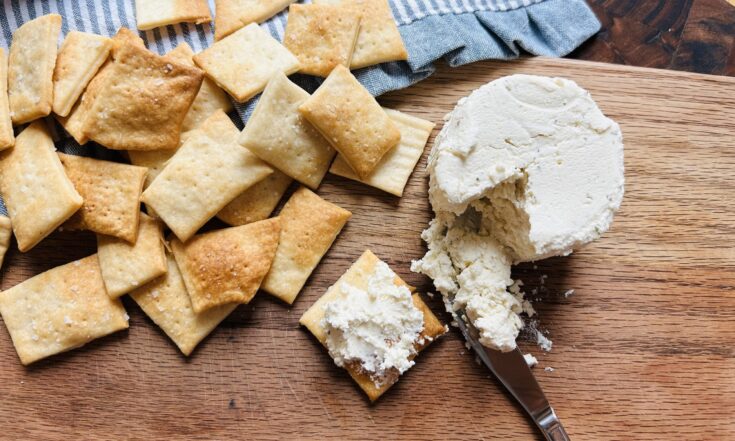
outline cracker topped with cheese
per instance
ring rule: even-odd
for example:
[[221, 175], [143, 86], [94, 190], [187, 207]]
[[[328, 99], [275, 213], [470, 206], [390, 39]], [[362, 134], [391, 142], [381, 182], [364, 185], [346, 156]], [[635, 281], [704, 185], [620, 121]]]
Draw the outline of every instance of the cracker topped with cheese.
[[368, 249], [339, 279], [322, 297], [303, 314], [300, 321], [327, 349], [337, 365], [346, 369], [372, 401], [376, 400], [396, 382], [401, 375], [414, 365], [414, 359], [418, 352], [447, 331], [417, 294], [412, 295], [411, 288], [382, 261]]
[[346, 67], [338, 65], [312, 96], [300, 105], [298, 110], [307, 120], [313, 124], [341, 155], [360, 178], [365, 178], [372, 172], [384, 155], [400, 141], [400, 131], [370, 93], [362, 86]]

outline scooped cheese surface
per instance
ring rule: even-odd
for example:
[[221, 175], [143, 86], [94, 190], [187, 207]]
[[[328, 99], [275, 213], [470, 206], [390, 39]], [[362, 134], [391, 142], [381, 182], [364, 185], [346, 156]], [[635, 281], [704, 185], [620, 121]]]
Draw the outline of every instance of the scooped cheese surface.
[[[623, 140], [619, 126], [603, 114], [586, 90], [567, 79], [514, 74], [488, 83], [461, 100], [446, 118], [444, 127], [437, 137], [427, 165], [430, 176], [429, 196], [436, 217], [424, 235], [430, 250], [423, 259], [414, 263], [412, 269], [434, 277], [436, 288], [462, 306], [481, 334], [484, 345], [505, 351], [515, 349], [515, 339], [523, 323], [517, 315], [523, 309], [520, 300], [498, 285], [498, 281], [510, 285], [510, 264], [568, 254], [578, 247], [597, 238], [608, 229], [624, 194]], [[473, 248], [474, 258], [468, 261], [458, 256]]]

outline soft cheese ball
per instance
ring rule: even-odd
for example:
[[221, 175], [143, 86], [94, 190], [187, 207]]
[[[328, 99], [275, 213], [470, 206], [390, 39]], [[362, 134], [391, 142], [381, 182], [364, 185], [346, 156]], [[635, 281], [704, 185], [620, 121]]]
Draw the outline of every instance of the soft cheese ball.
[[533, 309], [518, 295], [511, 295], [505, 289], [510, 283], [510, 264], [568, 254], [578, 247], [597, 238], [608, 229], [623, 197], [624, 185], [623, 143], [619, 126], [604, 115], [586, 91], [570, 80], [526, 75], [513, 75], [496, 80], [478, 89], [462, 100], [446, 118], [445, 124], [433, 147], [427, 167], [430, 174], [429, 195], [436, 217], [422, 236], [430, 249], [423, 259], [414, 263], [413, 269], [433, 277], [437, 289], [456, 300], [456, 307], [464, 307], [480, 333], [482, 344], [505, 351], [515, 349], [515, 338], [523, 324], [517, 314]]

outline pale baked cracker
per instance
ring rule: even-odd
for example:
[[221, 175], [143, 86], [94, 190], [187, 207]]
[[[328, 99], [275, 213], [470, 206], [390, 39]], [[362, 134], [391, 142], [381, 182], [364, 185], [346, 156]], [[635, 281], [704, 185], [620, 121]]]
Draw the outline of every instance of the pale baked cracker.
[[237, 143], [239, 132], [228, 116], [221, 111], [218, 111], [203, 123], [199, 130], [194, 130], [163, 170], [143, 193], [141, 200], [153, 209], [157, 215], [169, 226], [180, 240], [186, 241], [202, 226], [230, 202], [248, 188], [274, 171], [268, 165]]
[[279, 214], [281, 221], [281, 233], [280, 242], [271, 269], [263, 282], [262, 287], [265, 291], [287, 303], [292, 304], [308, 278], [323, 256], [327, 252], [347, 221], [351, 216], [350, 212], [321, 198], [305, 187], [300, 187], [291, 197]]
[[435, 123], [397, 111], [389, 109], [384, 109], [399, 129], [401, 135], [401, 139], [398, 145], [386, 153], [370, 175], [364, 179], [360, 179], [352, 169], [341, 156], [337, 157], [330, 167], [330, 173], [359, 181], [397, 196], [401, 197], [406, 184], [423, 152], [424, 148], [433, 129]]
[[111, 149], [138, 150], [172, 149], [178, 147], [182, 123], [199, 89], [203, 77], [200, 70], [177, 62], [170, 58], [157, 55], [135, 44], [126, 43], [114, 50], [110, 73], [105, 77], [88, 109], [82, 131], [89, 138]]
[[57, 41], [61, 29], [62, 17], [57, 14], [48, 14], [27, 22], [14, 31], [9, 54], [8, 83], [9, 106], [11, 118], [14, 125], [22, 124], [47, 115], [51, 112], [53, 99], [53, 73], [57, 55]]
[[201, 341], [214, 330], [219, 323], [223, 320], [237, 307], [237, 303], [226, 304], [209, 309], [200, 313], [195, 313], [181, 275], [176, 263], [171, 255], [167, 255], [167, 271], [165, 275], [131, 292], [130, 296], [152, 320], [174, 342], [184, 355], [188, 356]]
[[299, 63], [297, 58], [269, 34], [257, 24], [253, 23], [222, 39], [203, 51], [194, 56], [195, 63], [205, 71], [206, 75], [212, 79], [238, 102], [245, 102], [264, 89], [267, 83], [278, 71], [288, 75], [299, 70]]
[[135, 0], [137, 29], [142, 30], [148, 30], [159, 27], [185, 22], [200, 24], [213, 21], [209, 9], [207, 0]]
[[267, 176], [262, 180], [251, 186], [229, 203], [216, 215], [219, 219], [230, 225], [236, 226], [243, 225], [268, 218], [293, 180], [291, 178], [278, 170], [274, 170], [273, 173]]
[[215, 0], [215, 16], [214, 20], [215, 26], [214, 32], [215, 36], [215, 40], [220, 40], [241, 28], [252, 23], [260, 23], [275, 15], [284, 9], [295, 0]]
[[107, 295], [100, 272], [97, 256], [93, 255], [59, 267], [54, 268], [0, 293], [0, 313], [7, 328], [22, 364], [26, 365], [47, 357], [79, 347], [97, 338], [128, 328], [128, 317], [119, 299], [112, 299]]
[[[343, 283], [361, 289], [366, 289], [370, 275], [375, 271], [376, 264], [380, 261], [370, 250], [366, 250], [324, 295], [315, 302], [300, 318], [300, 324], [305, 327], [326, 347], [326, 331], [322, 325], [322, 321], [325, 315], [324, 309], [326, 305], [339, 299], [342, 295], [340, 287]], [[394, 371], [392, 375], [378, 387], [369, 374], [362, 370], [359, 363], [349, 363], [345, 369], [367, 395], [371, 401], [375, 401], [399, 379], [398, 371]], [[414, 293], [412, 297], [414, 304], [422, 313], [424, 317], [424, 327], [422, 332], [423, 344], [416, 342], [416, 348], [420, 351], [429, 345], [434, 340], [448, 331], [445, 327], [422, 300], [418, 294]], [[408, 286], [400, 277], [396, 275], [394, 284]]]
[[276, 217], [241, 226], [222, 229], [192, 237], [185, 245], [175, 238], [171, 243], [171, 247], [189, 294], [194, 312], [198, 313], [221, 305], [235, 303], [248, 303], [256, 293], [264, 277], [271, 267], [278, 245], [280, 233], [280, 219]]
[[301, 73], [324, 77], [328, 76], [336, 65], [350, 66], [360, 26], [360, 15], [355, 13], [353, 9], [338, 5], [320, 4], [294, 4], [289, 7], [288, 19], [283, 42], [284, 46], [296, 56], [299, 61]]
[[[148, 172], [145, 179], [143, 189], [146, 189], [155, 179], [165, 167], [170, 159], [177, 151], [177, 149], [172, 149], [168, 150], [133, 151], [127, 152], [131, 164], [148, 168]], [[151, 216], [158, 217], [152, 207], [145, 204], [147, 213]], [[182, 132], [182, 140], [185, 134]]]
[[115, 298], [125, 294], [164, 274], [167, 268], [163, 239], [162, 224], [158, 221], [146, 215], [141, 213], [138, 233], [134, 244], [125, 241], [111, 236], [97, 234], [98, 257], [102, 275], [108, 295]]
[[[221, 110], [228, 114], [233, 108], [232, 102], [225, 92], [213, 81], [209, 78], [205, 77], [199, 91], [192, 104], [182, 124], [182, 137], [187, 132], [197, 128], [200, 124], [210, 116], [217, 110]], [[181, 63], [196, 67], [193, 61], [194, 52], [187, 43], [182, 42], [166, 56], [173, 57], [181, 62]]]
[[0, 150], [3, 150], [12, 146], [15, 141], [9, 106], [7, 84], [8, 86], [8, 62], [6, 52], [4, 48], [0, 48]]
[[373, 97], [357, 80], [346, 67], [338, 65], [317, 90], [298, 109], [305, 118], [312, 123], [342, 156], [359, 177], [366, 178], [388, 151], [397, 145], [400, 139], [400, 131]]
[[0, 269], [2, 266], [3, 260], [6, 253], [9, 247], [12, 233], [11, 221], [8, 217], [0, 215]]
[[388, 0], [313, 0], [317, 4], [340, 4], [351, 8], [355, 14], [361, 16], [361, 21], [359, 33], [350, 65], [350, 69], [358, 69], [372, 65], [391, 61], [406, 60], [408, 55], [400, 33], [392, 14]]
[[143, 167], [66, 154], [58, 153], [67, 175], [83, 199], [83, 206], [65, 224], [66, 228], [74, 230], [87, 230], [116, 237], [133, 244], [136, 240], [139, 220], [140, 197], [147, 170]]
[[83, 200], [67, 176], [57, 154], [50, 134], [42, 121], [35, 121], [16, 137], [15, 147], [0, 152], [0, 193], [4, 198], [18, 246], [21, 253], [29, 250], [70, 217], [82, 206]]
[[283, 73], [278, 73], [269, 82], [258, 102], [239, 139], [240, 144], [247, 148], [265, 161], [297, 180], [313, 189], [317, 188], [322, 180], [336, 152], [311, 124], [302, 117], [298, 110], [299, 105], [309, 98], [309, 94], [291, 81]]
[[108, 57], [112, 46], [112, 39], [98, 35], [75, 31], [71, 31], [66, 37], [59, 51], [54, 71], [54, 84], [53, 109], [54, 113], [60, 116], [67, 116], [76, 102], [88, 84]]
[[113, 59], [120, 50], [120, 49], [129, 44], [137, 46], [141, 48], [146, 48], [144, 41], [138, 33], [128, 28], [124, 27], [120, 27], [117, 32], [112, 38], [113, 43], [112, 52]]

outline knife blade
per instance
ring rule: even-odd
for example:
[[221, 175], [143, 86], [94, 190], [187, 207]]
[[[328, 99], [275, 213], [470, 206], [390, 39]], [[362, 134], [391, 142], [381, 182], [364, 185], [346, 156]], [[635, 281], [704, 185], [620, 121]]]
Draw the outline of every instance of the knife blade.
[[494, 375], [520, 404], [531, 418], [547, 440], [552, 441], [568, 441], [569, 437], [551, 406], [518, 348], [509, 352], [503, 352], [487, 348], [480, 343], [478, 330], [468, 321], [464, 309], [455, 310], [455, 318], [459, 328], [467, 341], [482, 362]]

